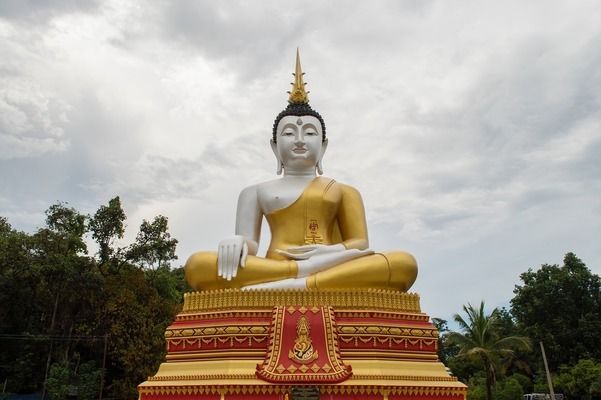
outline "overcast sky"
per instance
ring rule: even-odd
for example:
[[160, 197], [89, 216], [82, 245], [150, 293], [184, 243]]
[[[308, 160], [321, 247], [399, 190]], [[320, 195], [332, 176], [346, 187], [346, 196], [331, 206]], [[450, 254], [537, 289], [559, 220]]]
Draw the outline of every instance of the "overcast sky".
[[[574, 251], [596, 273], [601, 274], [601, 3], [597, 1], [300, 1], [109, 1], [104, 2], [0, 0], [0, 212], [15, 228], [31, 232], [43, 224], [45, 208], [60, 200], [88, 214], [119, 194], [129, 219], [126, 242], [134, 238], [141, 221], [162, 214], [168, 217], [172, 234], [179, 240], [177, 266], [196, 250], [214, 250], [220, 238], [233, 235], [237, 195], [246, 185], [274, 178], [276, 164], [268, 144], [274, 117], [285, 107], [298, 45], [313, 107], [324, 116], [330, 144], [324, 160], [325, 175], [357, 187], [363, 194], [373, 250], [403, 249], [415, 254], [421, 269], [413, 289], [421, 295], [424, 312], [447, 319], [467, 302], [485, 301], [490, 306], [507, 306], [520, 273], [544, 263], [561, 263], [564, 253]], [[269, 242], [264, 232], [262, 248]]]

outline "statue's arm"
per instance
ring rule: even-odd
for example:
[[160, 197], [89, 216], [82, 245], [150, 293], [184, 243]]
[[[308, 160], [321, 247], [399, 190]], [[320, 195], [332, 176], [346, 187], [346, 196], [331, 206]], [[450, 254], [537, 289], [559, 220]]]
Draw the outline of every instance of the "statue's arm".
[[342, 197], [337, 216], [342, 239], [342, 243], [346, 249], [356, 249], [363, 250], [369, 248], [368, 234], [364, 206], [360, 193], [354, 188], [348, 185], [340, 184]]
[[248, 247], [248, 254], [253, 255], [257, 254], [260, 238], [262, 218], [263, 214], [259, 204], [257, 190], [257, 186], [251, 186], [244, 189], [239, 195], [237, 209], [235, 234], [243, 237]]
[[227, 280], [231, 280], [237, 276], [238, 268], [246, 266], [245, 265], [247, 255], [256, 255], [258, 250], [258, 245], [260, 237], [262, 214], [258, 201], [256, 186], [252, 186], [243, 190], [240, 194], [237, 208], [235, 236], [221, 240], [218, 247], [218, 276], [222, 277]]

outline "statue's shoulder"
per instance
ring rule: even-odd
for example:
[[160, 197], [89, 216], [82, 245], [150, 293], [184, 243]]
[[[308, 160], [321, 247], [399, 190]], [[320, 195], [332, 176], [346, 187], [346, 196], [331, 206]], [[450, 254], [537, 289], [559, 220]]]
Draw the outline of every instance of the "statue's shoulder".
[[281, 178], [275, 179], [261, 182], [253, 185], [248, 188], [243, 189], [252, 191], [260, 203], [265, 203], [266, 199], [270, 199], [274, 194], [278, 192], [281, 184]]
[[338, 190], [345, 192], [357, 192], [358, 194], [358, 190], [352, 186], [351, 185], [340, 182], [332, 178], [324, 176], [321, 176], [320, 179], [321, 179], [329, 186]]
[[321, 177], [331, 181], [329, 186], [331, 191], [339, 194], [344, 201], [362, 201], [361, 195], [359, 191], [354, 187], [348, 184], [343, 183], [327, 177]]
[[336, 181], [335, 179], [328, 177], [322, 176], [318, 178], [321, 180], [321, 185], [325, 188], [324, 192], [333, 195], [338, 196], [345, 201], [354, 201], [361, 200], [361, 194], [357, 189], [350, 185]]
[[281, 182], [281, 178], [280, 178], [265, 181], [252, 185], [244, 190], [249, 189], [255, 191], [255, 192], [259, 192], [267, 190], [268, 191], [273, 188], [278, 186]]
[[257, 198], [258, 188], [259, 184], [255, 184], [242, 189], [239, 195], [239, 199], [246, 199]]

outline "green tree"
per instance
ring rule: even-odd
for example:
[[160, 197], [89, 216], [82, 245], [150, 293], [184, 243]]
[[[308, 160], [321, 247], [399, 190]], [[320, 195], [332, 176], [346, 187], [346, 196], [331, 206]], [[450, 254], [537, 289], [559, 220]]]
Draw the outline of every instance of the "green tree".
[[554, 378], [554, 387], [557, 392], [562, 392], [571, 399], [591, 400], [592, 398], [601, 396], [601, 363], [596, 363], [589, 359], [584, 360], [580, 360], [575, 366], [571, 367], [565, 366], [560, 368], [560, 373]]
[[135, 266], [125, 265], [116, 273], [106, 278], [104, 306], [97, 310], [97, 320], [102, 322], [101, 330], [109, 334], [108, 349], [108, 358], [110, 366], [109, 377], [111, 384], [110, 393], [117, 398], [133, 398], [136, 394], [136, 386], [148, 376], [155, 372], [165, 353], [164, 335], [165, 329], [179, 309], [179, 304], [168, 298], [162, 298], [155, 288], [148, 284], [144, 272]]
[[[531, 349], [516, 348], [514, 351], [514, 356], [506, 360], [506, 362], [502, 366], [502, 375], [524, 373], [531, 377], [534, 374], [530, 365], [531, 359]], [[500, 337], [511, 336], [519, 336], [522, 334], [513, 316], [510, 311], [503, 307], [504, 308], [497, 309], [496, 319], [497, 317], [497, 329]]]
[[175, 252], [178, 240], [172, 238], [168, 230], [168, 219], [160, 214], [151, 222], [144, 220], [141, 225], [134, 244], [129, 247], [126, 256], [130, 261], [144, 268], [155, 268], [168, 267], [171, 260], [177, 259]]
[[[522, 285], [516, 285], [511, 303], [511, 309], [522, 332], [536, 342], [543, 341], [550, 369], [555, 372], [560, 365], [574, 365], [581, 359], [590, 359], [601, 361], [601, 288], [601, 279], [590, 271], [582, 261], [572, 253], [566, 253], [563, 266], [543, 264], [536, 272], [531, 269], [520, 275]], [[541, 359], [537, 352], [537, 360]]]
[[53, 400], [62, 400], [66, 399], [69, 392], [70, 375], [71, 375], [69, 367], [66, 365], [56, 363], [51, 366], [47, 383], [48, 392]]
[[46, 213], [46, 224], [48, 229], [61, 236], [66, 247], [65, 251], [69, 253], [87, 253], [87, 247], [85, 243], [84, 236], [86, 229], [86, 217], [82, 214], [78, 213], [74, 208], [69, 207], [65, 204], [59, 203], [49, 207]]
[[440, 361], [444, 363], [450, 370], [452, 374], [462, 381], [467, 382], [480, 371], [481, 367], [478, 362], [465, 357], [457, 357], [459, 350], [459, 346], [451, 341], [449, 335], [451, 333], [446, 320], [438, 318], [432, 318], [432, 322], [439, 332], [438, 347], [438, 354]]
[[107, 266], [112, 261], [112, 268], [118, 266], [117, 257], [121, 254], [118, 254], [118, 250], [114, 248], [114, 241], [123, 237], [125, 230], [125, 222], [126, 216], [121, 206], [120, 198], [117, 196], [109, 201], [107, 206], [101, 206], [90, 220], [89, 224], [89, 228], [92, 234], [92, 238], [98, 243], [99, 247], [98, 255], [101, 266]]
[[[77, 385], [80, 398], [94, 398], [98, 395], [100, 371], [96, 366], [103, 360], [104, 341], [97, 338], [109, 337], [104, 394], [114, 398], [134, 398], [137, 384], [155, 371], [164, 356], [164, 330], [179, 309], [185, 287], [182, 268], [171, 270], [170, 263], [175, 257], [176, 240], [169, 235], [166, 217], [159, 216], [150, 223], [145, 222], [141, 238], [150, 238], [142, 244], [137, 240], [136, 259], [127, 259], [125, 250], [115, 246], [115, 240], [123, 236], [125, 216], [117, 196], [89, 218], [63, 203], [50, 206], [46, 212], [46, 225], [31, 234], [14, 230], [5, 217], [0, 218], [0, 335], [0, 383], [7, 379], [7, 390], [20, 393], [30, 393], [41, 389], [48, 369], [47, 389], [55, 392], [56, 399], [64, 395], [63, 389], [69, 384]], [[100, 250], [96, 256], [88, 256], [85, 238], [88, 233], [97, 242]]]
[[485, 400], [487, 395], [486, 384], [486, 379], [479, 374], [476, 374], [470, 378], [467, 382], [468, 387], [467, 398], [470, 400]]
[[459, 350], [457, 346], [451, 343], [449, 343], [448, 336], [450, 332], [447, 320], [439, 318], [432, 318], [432, 322], [434, 326], [435, 326], [439, 333], [438, 344], [438, 356], [441, 362], [447, 365], [450, 360], [455, 357]]
[[512, 400], [521, 399], [524, 393], [524, 391], [519, 381], [513, 377], [508, 377], [499, 381], [499, 382], [495, 389], [495, 400]]
[[102, 371], [96, 365], [94, 361], [83, 362], [79, 367], [77, 374], [78, 398], [81, 400], [93, 400], [98, 398], [99, 389]]
[[459, 326], [462, 332], [449, 332], [449, 340], [460, 348], [457, 357], [464, 357], [479, 360], [483, 366], [486, 385], [486, 399], [492, 400], [493, 392], [496, 381], [497, 372], [502, 363], [513, 356], [515, 349], [527, 349], [531, 347], [528, 338], [517, 336], [500, 336], [499, 331], [499, 312], [496, 308], [489, 315], [484, 312], [484, 302], [481, 302], [480, 307], [476, 308], [470, 304], [462, 307], [467, 316], [467, 320], [458, 314], [454, 314], [454, 320]]

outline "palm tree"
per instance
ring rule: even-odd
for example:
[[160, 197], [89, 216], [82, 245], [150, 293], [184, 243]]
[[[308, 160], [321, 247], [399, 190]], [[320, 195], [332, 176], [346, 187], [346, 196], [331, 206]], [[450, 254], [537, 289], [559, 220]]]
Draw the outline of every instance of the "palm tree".
[[520, 336], [509, 336], [501, 337], [498, 327], [498, 315], [499, 311], [495, 309], [487, 316], [484, 311], [484, 302], [481, 302], [480, 307], [476, 308], [469, 304], [462, 307], [467, 316], [467, 321], [460, 314], [455, 314], [453, 318], [460, 327], [462, 332], [450, 332], [448, 336], [450, 342], [459, 346], [460, 350], [457, 356], [481, 360], [485, 370], [487, 400], [492, 400], [492, 391], [496, 383], [496, 371], [502, 358], [512, 357], [515, 350], [530, 350], [531, 346], [528, 338]]

